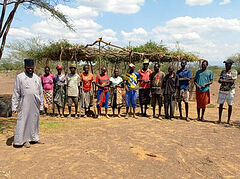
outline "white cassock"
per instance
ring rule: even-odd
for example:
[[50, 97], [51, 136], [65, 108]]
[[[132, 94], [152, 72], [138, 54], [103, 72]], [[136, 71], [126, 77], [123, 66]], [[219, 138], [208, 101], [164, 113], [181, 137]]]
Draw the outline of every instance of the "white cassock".
[[18, 116], [17, 123], [15, 131], [14, 140], [14, 145], [22, 145], [26, 142], [29, 141], [35, 141], [35, 142], [39, 141], [39, 124], [40, 110], [43, 110], [43, 92], [41, 80], [36, 74], [33, 74], [32, 77], [28, 76], [25, 72], [23, 72], [18, 75], [17, 75], [13, 92], [12, 101], [12, 110], [14, 111], [18, 111]]

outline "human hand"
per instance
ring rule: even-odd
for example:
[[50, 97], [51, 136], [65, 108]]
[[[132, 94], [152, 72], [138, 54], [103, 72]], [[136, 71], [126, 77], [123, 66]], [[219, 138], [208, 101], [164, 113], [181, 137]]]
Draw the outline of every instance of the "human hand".
[[207, 87], [206, 86], [206, 84], [204, 84], [200, 87], [203, 88]]
[[200, 89], [201, 87], [200, 86], [196, 84], [196, 88]]

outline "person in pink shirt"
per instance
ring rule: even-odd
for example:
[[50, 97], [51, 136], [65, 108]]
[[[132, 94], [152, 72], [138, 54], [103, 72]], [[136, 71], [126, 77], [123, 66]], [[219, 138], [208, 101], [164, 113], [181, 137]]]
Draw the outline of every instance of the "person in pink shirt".
[[[139, 95], [139, 99], [141, 110], [141, 115], [147, 117], [147, 105], [150, 104], [150, 76], [152, 72], [149, 68], [148, 70], [149, 62], [149, 60], [147, 59], [145, 59], [143, 64], [143, 68], [138, 71], [140, 78], [140, 84]], [[143, 109], [144, 107], [145, 105], [145, 109]]]
[[48, 109], [52, 109], [52, 113], [53, 115], [55, 114], [54, 110], [53, 99], [54, 81], [54, 75], [50, 73], [50, 69], [47, 65], [45, 68], [45, 74], [41, 76], [41, 78], [43, 89], [44, 106], [45, 114], [48, 115]]

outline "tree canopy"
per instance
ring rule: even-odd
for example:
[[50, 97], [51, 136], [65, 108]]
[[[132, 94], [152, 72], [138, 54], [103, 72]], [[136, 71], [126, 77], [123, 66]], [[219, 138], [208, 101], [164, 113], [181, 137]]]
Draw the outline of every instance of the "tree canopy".
[[[20, 5], [24, 6], [25, 8], [29, 10], [33, 10], [35, 8], [39, 8], [45, 11], [50, 13], [52, 17], [64, 23], [69, 29], [73, 30], [73, 28], [68, 19], [64, 14], [57, 10], [56, 10], [54, 6], [61, 2], [59, 1], [61, 0], [3, 0], [0, 2], [0, 6], [2, 6], [2, 10], [0, 20], [0, 37], [1, 41], [0, 54], [0, 59], [2, 58], [3, 52], [5, 45], [7, 36], [11, 26], [12, 22], [17, 11]], [[61, 1], [65, 1], [67, 0], [63, 0]]]

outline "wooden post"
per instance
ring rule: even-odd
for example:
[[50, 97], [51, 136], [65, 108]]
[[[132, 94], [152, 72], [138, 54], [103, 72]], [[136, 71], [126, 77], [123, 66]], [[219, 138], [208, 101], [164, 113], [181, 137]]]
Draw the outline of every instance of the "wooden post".
[[101, 60], [100, 51], [101, 39], [99, 39], [99, 45], [98, 43], [99, 47], [98, 51], [99, 49], [99, 73], [101, 73]]
[[93, 71], [93, 68], [92, 63], [90, 58], [90, 62], [89, 60], [91, 68], [92, 75], [93, 73], [94, 75]]

